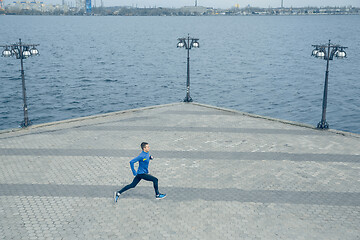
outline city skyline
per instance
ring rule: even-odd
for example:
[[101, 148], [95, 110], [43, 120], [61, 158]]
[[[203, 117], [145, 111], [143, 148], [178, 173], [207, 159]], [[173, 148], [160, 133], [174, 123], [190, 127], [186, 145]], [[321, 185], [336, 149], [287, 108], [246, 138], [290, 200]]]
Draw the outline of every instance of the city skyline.
[[[143, 7], [159, 7], [176, 8], [184, 6], [195, 6], [195, 0], [178, 0], [174, 1], [166, 0], [92, 0], [92, 5], [100, 6], [102, 1], [105, 6], [130, 6], [142, 8]], [[270, 7], [274, 8], [281, 7], [282, 0], [197, 0], [198, 6], [201, 6], [217, 8], [221, 8], [225, 9], [233, 7], [237, 4], [241, 9], [249, 5], [253, 7], [260, 7], [265, 8]], [[360, 0], [283, 0], [283, 7], [287, 8], [292, 7], [305, 7], [310, 6], [314, 7], [337, 6], [347, 6], [360, 7]], [[63, 0], [40, 0], [47, 4], [62, 4]], [[71, 4], [75, 4], [75, 0], [66, 0], [63, 2]], [[5, 4], [10, 4], [15, 0], [4, 0]]]

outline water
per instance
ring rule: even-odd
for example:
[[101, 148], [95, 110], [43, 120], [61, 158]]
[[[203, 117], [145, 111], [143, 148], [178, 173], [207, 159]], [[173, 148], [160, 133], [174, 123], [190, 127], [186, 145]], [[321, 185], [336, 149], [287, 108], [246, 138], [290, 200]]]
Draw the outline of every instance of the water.
[[[189, 35], [200, 38], [200, 49], [191, 49], [191, 97], [197, 102], [278, 118], [316, 125], [321, 120], [322, 99], [326, 61], [311, 57], [312, 44], [327, 43], [330, 38], [333, 42], [349, 47], [347, 59], [330, 61], [327, 120], [331, 128], [360, 133], [360, 101], [359, 96], [360, 80], [360, 16], [281, 16], [217, 17], [83, 17], [37, 16], [0, 16], [0, 45], [14, 43], [20, 38], [26, 43], [39, 43], [40, 56], [28, 58], [24, 62], [30, 120], [35, 124], [160, 104], [182, 101], [186, 94], [186, 50], [176, 48], [177, 38]], [[13, 58], [0, 58], [0, 129], [16, 128], [23, 119], [20, 67], [20, 60]]]

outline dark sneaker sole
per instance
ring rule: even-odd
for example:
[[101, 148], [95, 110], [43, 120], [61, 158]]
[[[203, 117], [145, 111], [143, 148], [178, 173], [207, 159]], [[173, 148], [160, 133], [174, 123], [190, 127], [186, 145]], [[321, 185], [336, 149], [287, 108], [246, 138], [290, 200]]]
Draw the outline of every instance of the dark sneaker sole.
[[114, 197], [113, 198], [115, 203], [116, 203], [118, 199], [117, 196], [117, 192], [114, 192]]

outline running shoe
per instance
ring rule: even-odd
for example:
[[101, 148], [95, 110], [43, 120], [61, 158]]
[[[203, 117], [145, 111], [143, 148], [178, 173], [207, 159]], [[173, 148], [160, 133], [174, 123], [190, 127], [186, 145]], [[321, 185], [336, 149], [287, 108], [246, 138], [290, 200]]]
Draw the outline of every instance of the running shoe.
[[158, 194], [157, 196], [156, 194], [156, 199], [162, 199], [166, 197], [166, 194]]
[[120, 195], [118, 192], [114, 192], [114, 202], [116, 203], [117, 202]]

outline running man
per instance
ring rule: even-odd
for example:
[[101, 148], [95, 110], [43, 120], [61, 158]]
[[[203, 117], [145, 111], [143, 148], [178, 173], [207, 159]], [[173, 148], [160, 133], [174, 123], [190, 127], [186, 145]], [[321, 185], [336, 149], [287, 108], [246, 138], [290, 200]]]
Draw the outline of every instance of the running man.
[[[135, 158], [130, 161], [130, 165], [132, 172], [135, 177], [132, 182], [132, 183], [122, 188], [120, 191], [114, 192], [114, 200], [116, 203], [118, 199], [122, 193], [130, 189], [135, 187], [142, 179], [148, 181], [152, 181], [154, 187], [156, 199], [162, 199], [166, 197], [166, 194], [163, 194], [159, 193], [158, 186], [158, 179], [155, 177], [149, 174], [148, 167], [149, 163], [153, 158], [153, 156], [150, 156], [149, 153], [150, 148], [148, 143], [142, 141], [141, 146], [142, 151], [139, 156]], [[137, 171], [135, 170], [134, 165], [137, 161], [139, 164]]]

